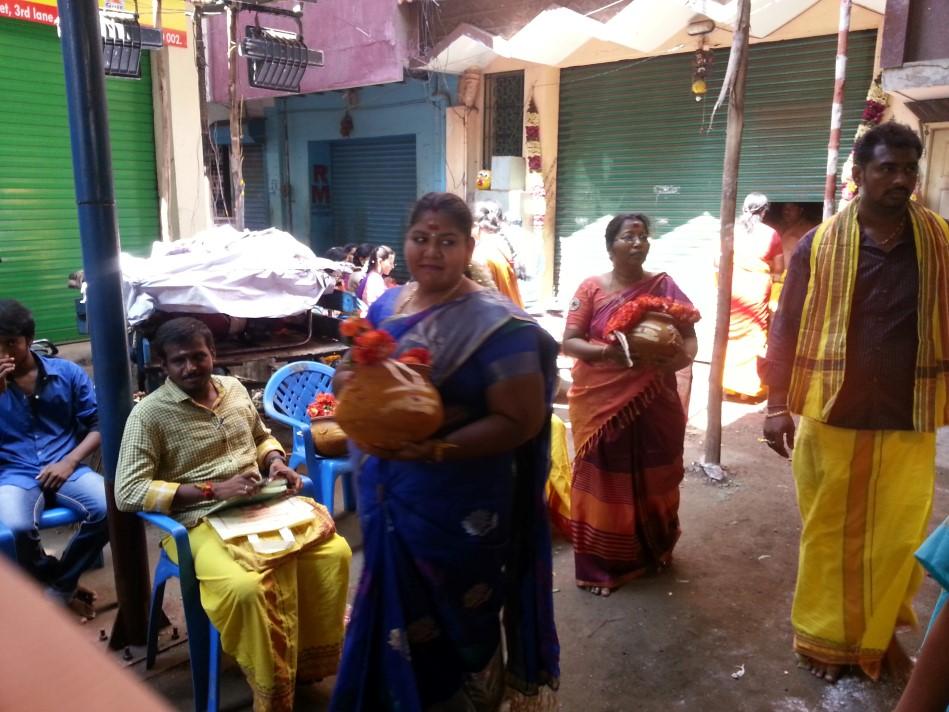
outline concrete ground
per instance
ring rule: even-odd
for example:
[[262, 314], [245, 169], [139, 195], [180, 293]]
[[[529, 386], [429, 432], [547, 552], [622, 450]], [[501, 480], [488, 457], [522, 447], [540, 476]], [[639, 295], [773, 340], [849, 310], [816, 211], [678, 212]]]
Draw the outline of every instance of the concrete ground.
[[[608, 712], [685, 710], [769, 712], [883, 712], [891, 710], [899, 697], [900, 687], [889, 681], [874, 683], [852, 676], [831, 686], [796, 668], [790, 649], [789, 613], [796, 569], [797, 543], [800, 529], [789, 465], [760, 443], [761, 406], [725, 404], [723, 460], [730, 474], [726, 484], [713, 483], [693, 467], [688, 471], [682, 487], [681, 523], [683, 532], [672, 567], [661, 575], [632, 582], [608, 598], [593, 597], [574, 586], [572, 553], [567, 541], [555, 539], [555, 605], [562, 652], [561, 709], [570, 712]], [[192, 709], [185, 631], [175, 584], [168, 585], [166, 611], [180, 635], [173, 641], [171, 628], [162, 633], [163, 652], [154, 671], [144, 671], [143, 649], [115, 652], [115, 658], [164, 696], [176, 710]], [[707, 370], [699, 364], [696, 370], [686, 447], [686, 463], [700, 460], [703, 452]], [[84, 582], [100, 591], [100, 614], [84, 625], [92, 640], [111, 630], [115, 597], [109, 558], [105, 569], [91, 572]], [[940, 434], [933, 528], [949, 513], [949, 432]], [[223, 710], [250, 710], [250, 692], [232, 662], [222, 677]], [[340, 514], [337, 525], [354, 550], [351, 594], [363, 560], [358, 522], [353, 514]], [[332, 679], [299, 696], [297, 710], [327, 710]], [[915, 606], [922, 621], [927, 620], [938, 590], [934, 582], [926, 579]], [[920, 631], [904, 631], [899, 638], [914, 653], [920, 642]], [[149, 531], [149, 554], [153, 562], [157, 551], [157, 533]]]

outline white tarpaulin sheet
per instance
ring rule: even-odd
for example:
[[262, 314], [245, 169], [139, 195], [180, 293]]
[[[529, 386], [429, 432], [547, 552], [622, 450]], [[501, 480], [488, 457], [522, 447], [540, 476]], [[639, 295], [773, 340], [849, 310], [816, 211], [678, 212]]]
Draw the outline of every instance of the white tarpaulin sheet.
[[153, 243], [151, 257], [144, 259], [122, 253], [121, 264], [126, 309], [129, 325], [140, 324], [156, 310], [169, 312], [218, 313], [241, 318], [282, 317], [302, 313], [312, 308], [326, 289], [334, 288], [337, 262], [316, 257], [310, 249], [285, 232], [272, 228], [260, 231], [239, 232], [230, 226], [218, 226], [187, 240]]

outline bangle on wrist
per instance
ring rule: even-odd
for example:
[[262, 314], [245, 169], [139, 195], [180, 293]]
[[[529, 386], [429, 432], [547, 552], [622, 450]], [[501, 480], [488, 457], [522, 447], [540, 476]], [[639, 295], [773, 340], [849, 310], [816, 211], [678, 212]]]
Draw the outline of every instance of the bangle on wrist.
[[778, 411], [769, 412], [765, 415], [766, 419], [784, 416], [790, 414], [790, 411], [786, 408]]

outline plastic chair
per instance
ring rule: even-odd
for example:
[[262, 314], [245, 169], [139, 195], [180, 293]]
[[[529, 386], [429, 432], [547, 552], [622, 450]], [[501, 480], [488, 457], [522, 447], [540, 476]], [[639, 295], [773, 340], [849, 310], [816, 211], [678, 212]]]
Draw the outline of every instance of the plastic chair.
[[[65, 507], [52, 507], [44, 509], [39, 522], [39, 530], [61, 527], [82, 522], [79, 514]], [[18, 562], [13, 532], [0, 523], [0, 552], [7, 556], [13, 562]], [[102, 553], [100, 552], [94, 568], [100, 568], [104, 565]]]
[[344, 506], [346, 511], [355, 511], [355, 503], [351, 464], [347, 458], [331, 458], [320, 456], [315, 449], [310, 431], [310, 421], [305, 410], [319, 392], [330, 392], [334, 369], [321, 363], [309, 361], [301, 361], [288, 364], [275, 372], [266, 385], [263, 397], [265, 411], [268, 416], [287, 425], [292, 429], [293, 436], [289, 467], [295, 468], [302, 463], [306, 464], [308, 474], [318, 485], [319, 495], [315, 498], [334, 513], [335, 480], [339, 475], [343, 477]]
[[219, 634], [210, 622], [201, 604], [198, 583], [195, 573], [187, 529], [168, 515], [150, 512], [138, 512], [139, 516], [147, 522], [169, 533], [175, 541], [179, 563], [174, 563], [162, 547], [153, 579], [146, 646], [146, 669], [152, 669], [157, 654], [158, 636], [162, 621], [162, 606], [165, 584], [170, 577], [179, 578], [187, 630], [195, 712], [217, 712], [219, 699], [221, 650]]
[[[162, 607], [165, 585], [169, 578], [175, 577], [179, 579], [188, 637], [194, 704], [196, 712], [217, 712], [220, 698], [220, 666], [222, 653], [219, 634], [209, 620], [201, 604], [198, 581], [195, 572], [187, 529], [174, 519], [163, 514], [151, 512], [138, 512], [141, 518], [171, 535], [175, 542], [179, 563], [174, 563], [162, 547], [153, 578], [146, 646], [146, 669], [152, 669], [157, 655], [158, 635], [162, 622]], [[313, 497], [313, 483], [309, 478], [303, 477], [302, 494]]]

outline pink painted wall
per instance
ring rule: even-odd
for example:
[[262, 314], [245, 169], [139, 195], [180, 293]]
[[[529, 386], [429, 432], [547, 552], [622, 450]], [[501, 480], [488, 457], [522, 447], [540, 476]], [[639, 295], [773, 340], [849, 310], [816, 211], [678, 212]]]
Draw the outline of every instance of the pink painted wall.
[[[301, 93], [319, 92], [400, 81], [410, 53], [417, 51], [417, 35], [414, 4], [401, 5], [394, 0], [364, 0], [340, 2], [333, 0], [323, 0], [317, 3], [303, 2], [303, 38], [310, 48], [323, 50], [325, 66], [308, 68], [301, 84]], [[213, 102], [227, 103], [226, 23], [225, 15], [209, 17], [207, 35], [209, 78]], [[240, 93], [246, 99], [277, 97], [280, 93], [250, 87], [247, 83], [246, 59], [238, 56]], [[290, 18], [260, 14], [260, 26], [291, 30], [297, 27]], [[254, 13], [241, 12], [239, 38], [243, 38], [245, 25], [254, 24]], [[292, 2], [277, 2], [276, 6], [291, 7]]]

